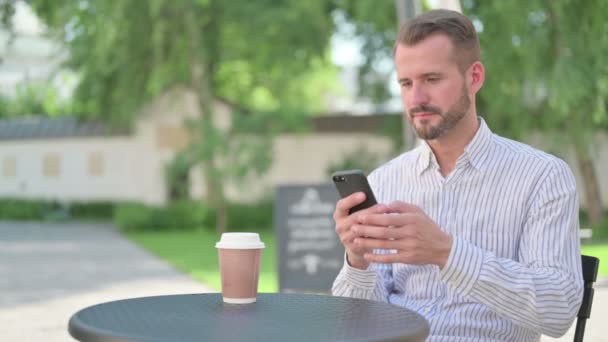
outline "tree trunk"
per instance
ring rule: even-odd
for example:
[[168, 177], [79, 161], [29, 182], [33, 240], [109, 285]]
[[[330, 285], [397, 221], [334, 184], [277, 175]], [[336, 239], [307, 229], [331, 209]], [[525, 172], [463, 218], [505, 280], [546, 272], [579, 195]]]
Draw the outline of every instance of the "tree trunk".
[[198, 104], [201, 115], [201, 132], [202, 138], [200, 142], [203, 146], [204, 155], [202, 159], [203, 170], [206, 187], [206, 194], [205, 199], [216, 212], [216, 230], [218, 234], [225, 232], [228, 224], [227, 207], [223, 186], [220, 173], [216, 166], [216, 153], [213, 138], [209, 136], [215, 129], [213, 121], [213, 110], [211, 93], [206, 86], [208, 81], [203, 79], [203, 73], [199, 71], [203, 68], [200, 63], [195, 62], [192, 67], [193, 81], [192, 85], [195, 90]]
[[589, 155], [589, 153], [581, 152], [583, 153], [577, 153], [577, 163], [582, 176], [585, 193], [589, 223], [592, 225], [599, 223], [602, 219], [603, 215], [602, 208], [602, 202], [599, 190], [598, 180], [596, 174], [593, 161]]
[[200, 28], [191, 10], [186, 15], [191, 51], [190, 59], [191, 65], [191, 86], [195, 93], [201, 117], [201, 141], [198, 143], [203, 144], [203, 149], [202, 163], [206, 188], [206, 194], [205, 198], [208, 203], [216, 212], [216, 231], [220, 234], [226, 231], [228, 223], [227, 208], [221, 176], [216, 164], [216, 152], [215, 139], [212, 135], [216, 132], [213, 116], [214, 110], [214, 96], [210, 78], [210, 74], [203, 52], [203, 47], [201, 43]]
[[[422, 12], [420, 1], [416, 0], [395, 0], [395, 4], [398, 24], [397, 31], [409, 20]], [[404, 112], [402, 115], [402, 134], [403, 142], [402, 151], [410, 150], [416, 148], [417, 138], [415, 130], [409, 122], [407, 118], [407, 108], [404, 108]]]

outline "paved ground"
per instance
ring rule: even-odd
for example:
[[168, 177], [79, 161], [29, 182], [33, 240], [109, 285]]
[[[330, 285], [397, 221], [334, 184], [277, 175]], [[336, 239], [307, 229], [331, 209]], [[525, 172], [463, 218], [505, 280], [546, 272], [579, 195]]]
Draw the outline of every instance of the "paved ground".
[[109, 226], [88, 224], [64, 224], [8, 223], [0, 223], [0, 341], [73, 341], [67, 332], [67, 324], [70, 316], [81, 308], [102, 302], [126, 298], [163, 294], [210, 292], [208, 288], [175, 270], [163, 261], [145, 251], [123, 238]]
[[[163, 294], [210, 292], [207, 288], [183, 274], [176, 271], [169, 265], [121, 237], [112, 227], [106, 225], [78, 224], [0, 223], [0, 341], [46, 341], [51, 342], [72, 340], [67, 331], [67, 322], [73, 313], [84, 307], [102, 302], [126, 298]], [[608, 315], [608, 279], [601, 279], [596, 286], [592, 317], [588, 322], [585, 337], [585, 342], [608, 342], [608, 324], [604, 323]], [[540, 341], [573, 341], [573, 327], [567, 335], [559, 339], [544, 337]]]

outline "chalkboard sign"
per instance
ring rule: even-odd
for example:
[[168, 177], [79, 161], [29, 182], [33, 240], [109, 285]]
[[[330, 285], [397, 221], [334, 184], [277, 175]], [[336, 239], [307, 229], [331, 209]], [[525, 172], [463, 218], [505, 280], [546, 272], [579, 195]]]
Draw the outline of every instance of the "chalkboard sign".
[[342, 267], [344, 258], [344, 249], [335, 231], [335, 224], [332, 216], [339, 196], [334, 185], [330, 184], [278, 186], [275, 200], [274, 220], [278, 243], [279, 277], [279, 287], [281, 292], [310, 292], [327, 293], [331, 292], [331, 286], [336, 276]]

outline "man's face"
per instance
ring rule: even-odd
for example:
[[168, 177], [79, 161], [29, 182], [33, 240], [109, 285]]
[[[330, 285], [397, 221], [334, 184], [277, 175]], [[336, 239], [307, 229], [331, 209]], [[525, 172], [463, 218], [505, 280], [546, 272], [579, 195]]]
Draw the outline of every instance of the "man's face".
[[434, 140], [439, 138], [456, 126], [469, 111], [471, 103], [465, 77], [460, 70], [452, 52], [453, 46], [447, 35], [435, 34], [412, 46], [398, 45], [395, 54], [395, 60], [398, 78], [401, 90], [402, 100], [406, 109], [406, 116], [420, 138], [426, 140]]

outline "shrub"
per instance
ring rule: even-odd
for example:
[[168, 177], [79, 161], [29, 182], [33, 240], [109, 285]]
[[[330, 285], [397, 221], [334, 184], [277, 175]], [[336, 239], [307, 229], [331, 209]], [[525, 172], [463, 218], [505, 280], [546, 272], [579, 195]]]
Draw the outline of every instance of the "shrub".
[[0, 199], [0, 219], [5, 220], [44, 220], [48, 214], [52, 211], [54, 206], [51, 201], [39, 200], [15, 199]]
[[76, 219], [91, 220], [112, 220], [114, 213], [115, 208], [117, 205], [116, 203], [107, 201], [98, 201], [96, 202], [75, 202], [69, 204], [69, 213], [71, 217]]
[[[47, 220], [62, 221], [71, 219], [82, 220], [104, 220], [113, 221], [121, 230], [151, 230], [192, 229], [204, 227], [214, 230], [216, 217], [215, 212], [206, 207], [203, 202], [190, 200], [181, 200], [173, 202], [164, 207], [149, 206], [135, 202], [112, 203], [108, 201], [86, 202], [61, 202], [46, 200], [14, 199], [0, 199], [0, 220], [22, 220], [43, 221]], [[234, 231], [271, 229], [273, 225], [273, 199], [266, 199], [253, 204], [229, 203], [228, 209], [229, 230]]]
[[604, 219], [597, 224], [592, 226], [592, 235], [591, 240], [594, 242], [598, 242], [602, 241], [603, 242], [608, 241], [608, 217], [605, 217]]
[[[227, 208], [228, 222], [228, 231], [264, 230], [272, 229], [273, 225], [273, 210], [274, 202], [270, 199], [265, 199], [255, 203], [248, 204], [240, 203], [229, 203]], [[215, 229], [216, 225], [216, 212], [210, 209], [207, 216], [204, 221], [204, 227], [211, 229]]]
[[114, 217], [114, 222], [121, 230], [185, 230], [203, 227], [208, 216], [208, 210], [199, 202], [185, 200], [168, 204], [166, 207], [158, 207], [148, 206], [138, 203], [126, 203], [119, 205], [116, 209]]
[[229, 230], [236, 231], [240, 231], [254, 229], [271, 229], [273, 226], [273, 201], [269, 200], [265, 200], [254, 204], [241, 204], [233, 203], [228, 206], [228, 222]]

